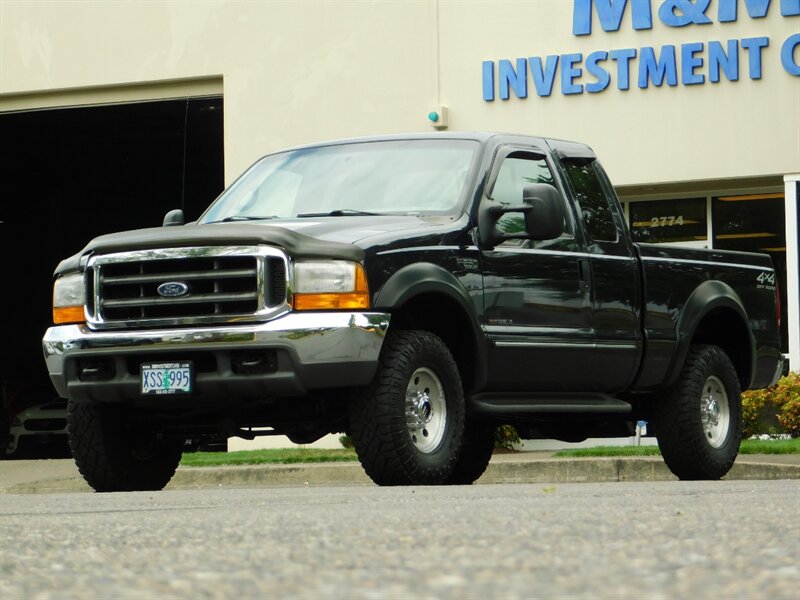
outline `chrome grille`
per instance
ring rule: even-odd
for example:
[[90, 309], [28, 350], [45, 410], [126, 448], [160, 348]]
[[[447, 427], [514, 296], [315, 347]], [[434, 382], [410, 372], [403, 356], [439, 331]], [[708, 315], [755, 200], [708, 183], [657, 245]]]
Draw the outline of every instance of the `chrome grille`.
[[163, 325], [179, 325], [269, 319], [288, 310], [286, 299], [286, 257], [278, 249], [257, 247], [218, 248], [214, 247], [198, 247], [126, 252], [94, 257], [89, 261], [91, 297], [86, 302], [91, 324], [94, 328], [112, 328]]

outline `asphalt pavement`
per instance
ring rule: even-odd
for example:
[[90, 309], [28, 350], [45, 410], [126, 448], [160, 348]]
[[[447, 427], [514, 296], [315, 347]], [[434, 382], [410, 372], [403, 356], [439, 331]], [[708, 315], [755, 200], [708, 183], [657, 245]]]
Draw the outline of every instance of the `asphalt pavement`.
[[444, 600], [528, 600], [534, 598], [585, 600], [659, 600], [686, 599], [799, 600], [800, 588], [800, 520], [798, 516], [799, 481], [654, 482], [531, 484], [383, 488], [372, 485], [303, 485], [97, 494], [0, 495], [0, 597], [4, 600], [168, 600], [203, 599], [394, 600], [437, 598]]
[[[552, 452], [519, 452], [494, 455], [484, 475], [478, 480], [477, 484], [586, 483], [676, 481], [660, 457], [568, 458], [555, 458]], [[321, 463], [211, 467], [180, 467], [166, 488], [171, 490], [213, 488], [311, 485], [372, 485], [357, 462], [345, 463]], [[0, 462], [0, 494], [25, 494], [91, 491], [71, 459], [52, 460], [20, 460]], [[788, 455], [740, 455], [725, 480], [761, 480], [800, 479], [800, 454]]]

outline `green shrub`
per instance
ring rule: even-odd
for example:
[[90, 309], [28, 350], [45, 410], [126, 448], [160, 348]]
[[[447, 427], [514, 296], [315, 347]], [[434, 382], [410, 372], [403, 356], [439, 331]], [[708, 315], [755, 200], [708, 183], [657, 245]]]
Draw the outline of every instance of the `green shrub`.
[[788, 434], [793, 437], [800, 437], [800, 374], [791, 371], [787, 376], [783, 377], [773, 386], [764, 389], [747, 391], [742, 393], [742, 407], [743, 435], [744, 439], [760, 434]]
[[793, 437], [800, 437], [800, 373], [791, 373], [786, 377], [782, 378], [776, 385], [778, 389], [777, 394], [784, 400], [778, 414], [778, 421], [786, 433]]
[[520, 436], [514, 427], [510, 425], [501, 425], [496, 428], [495, 433], [495, 447], [498, 448], [510, 450], [514, 449], [514, 445], [521, 442]]
[[743, 439], [747, 439], [755, 435], [766, 433], [767, 426], [762, 422], [765, 420], [764, 415], [770, 395], [769, 391], [771, 388], [747, 391], [742, 393], [742, 435]]

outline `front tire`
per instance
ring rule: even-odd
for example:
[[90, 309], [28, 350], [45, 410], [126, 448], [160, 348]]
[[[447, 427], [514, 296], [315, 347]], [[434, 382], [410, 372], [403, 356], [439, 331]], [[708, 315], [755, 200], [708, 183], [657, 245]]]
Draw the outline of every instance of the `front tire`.
[[350, 432], [359, 459], [368, 476], [379, 485], [436, 485], [445, 483], [452, 472], [460, 453], [465, 417], [463, 390], [457, 366], [448, 348], [439, 337], [427, 331], [400, 331], [390, 333], [385, 340], [376, 374], [370, 385], [355, 392], [349, 402]]
[[682, 480], [717, 480], [727, 474], [736, 459], [741, 439], [741, 393], [737, 374], [728, 356], [721, 348], [711, 345], [696, 345], [691, 347], [678, 382], [672, 391], [658, 402], [656, 418], [656, 434], [661, 452], [665, 462], [671, 471]]
[[445, 482], [451, 485], [470, 485], [480, 478], [485, 471], [492, 457], [495, 446], [495, 433], [496, 425], [492, 423], [468, 418], [466, 423], [462, 445], [461, 452], [452, 472]]
[[181, 459], [183, 439], [160, 439], [143, 424], [131, 418], [131, 413], [125, 406], [76, 403], [70, 401], [68, 405], [67, 422], [69, 443], [73, 458], [87, 483], [98, 492], [135, 491], [149, 491], [160, 490], [170, 481]]

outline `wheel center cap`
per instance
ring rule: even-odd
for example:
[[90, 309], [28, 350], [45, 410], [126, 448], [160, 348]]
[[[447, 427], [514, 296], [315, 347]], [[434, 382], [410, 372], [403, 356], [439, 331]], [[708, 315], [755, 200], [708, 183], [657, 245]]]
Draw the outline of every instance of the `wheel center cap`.
[[702, 419], [705, 424], [715, 426], [719, 423], [720, 409], [718, 402], [711, 394], [704, 399], [704, 404], [702, 414]]
[[432, 407], [429, 396], [424, 393], [418, 393], [416, 404], [417, 416], [421, 423], [428, 423], [432, 417]]

